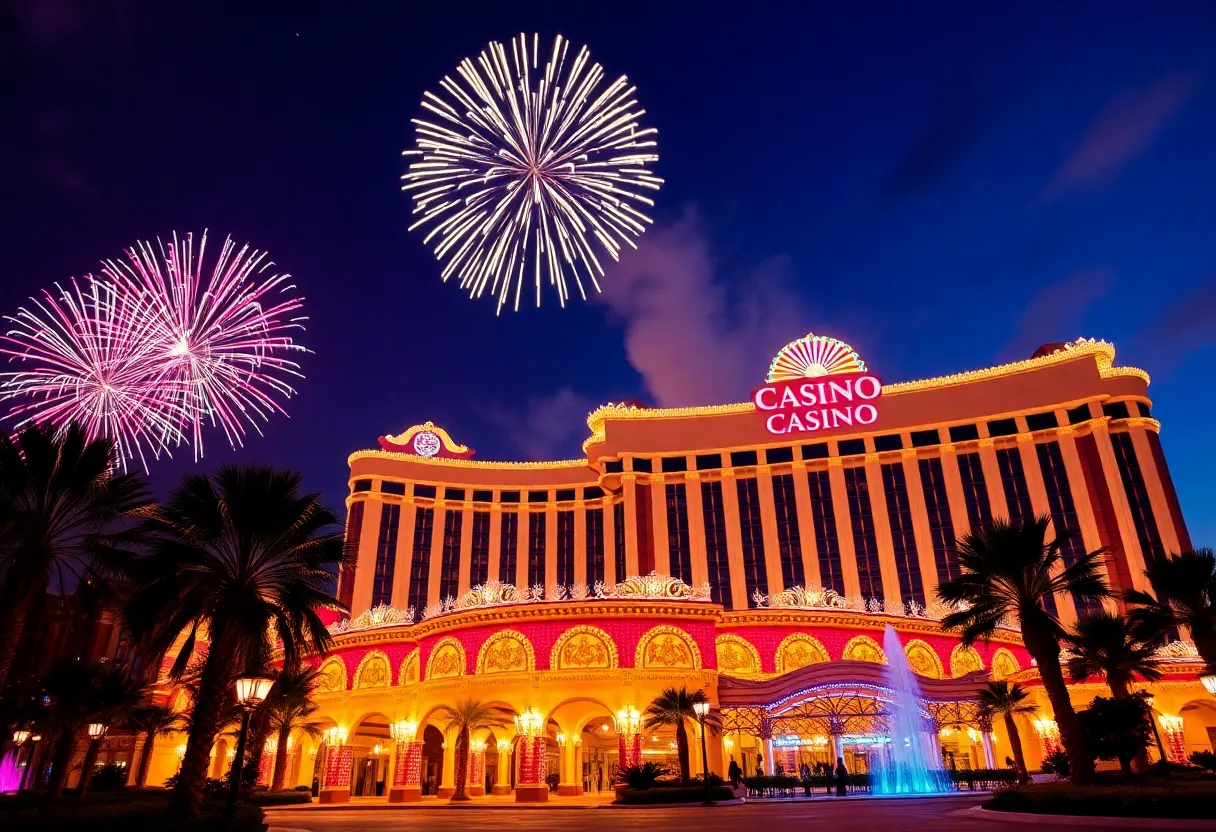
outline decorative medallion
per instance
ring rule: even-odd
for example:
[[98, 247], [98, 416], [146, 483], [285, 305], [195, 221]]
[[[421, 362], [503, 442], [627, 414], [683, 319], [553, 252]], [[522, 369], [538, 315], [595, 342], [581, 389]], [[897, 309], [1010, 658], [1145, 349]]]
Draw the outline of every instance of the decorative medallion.
[[520, 632], [513, 630], [504, 630], [489, 637], [479, 651], [476, 668], [478, 674], [527, 671], [534, 669], [535, 665], [533, 649], [530, 641]]
[[887, 658], [885, 653], [877, 642], [868, 636], [860, 635], [850, 640], [846, 645], [842, 653], [842, 659], [869, 662], [880, 664], [887, 664]]
[[974, 648], [958, 644], [951, 653], [950, 664], [951, 676], [955, 678], [984, 670], [982, 658]]
[[387, 655], [380, 651], [370, 651], [364, 656], [356, 670], [353, 685], [355, 689], [391, 686], [392, 681], [391, 674], [391, 665]]
[[415, 647], [402, 663], [398, 676], [398, 685], [409, 685], [416, 684], [419, 680], [419, 651]]
[[719, 635], [715, 642], [718, 667], [719, 671], [728, 675], [741, 676], [754, 676], [761, 672], [760, 656], [754, 645], [750, 642], [738, 636], [732, 635]]
[[809, 334], [788, 344], [779, 351], [773, 360], [766, 381], [773, 382], [817, 378], [829, 375], [865, 372], [866, 366], [857, 353], [847, 344], [834, 338]]
[[466, 665], [464, 649], [460, 642], [454, 638], [449, 637], [441, 640], [434, 648], [428, 660], [427, 679], [437, 679], [464, 675]]
[[701, 667], [700, 655], [696, 645], [685, 631], [673, 626], [661, 625], [653, 628], [645, 634], [639, 642], [635, 659], [635, 665], [642, 668], [686, 668], [697, 669]]
[[809, 635], [803, 634], [791, 634], [782, 641], [777, 650], [776, 657], [776, 668], [779, 673], [785, 673], [812, 665], [828, 662], [829, 658], [828, 652], [821, 642]]
[[316, 693], [324, 693], [347, 690], [345, 661], [338, 657], [332, 657], [322, 664], [315, 687]]
[[1005, 648], [998, 648], [993, 655], [991, 667], [991, 675], [994, 680], [998, 680], [1006, 678], [1019, 672], [1021, 668], [1016, 658], [1011, 651]]
[[599, 628], [587, 625], [580, 625], [569, 629], [559, 637], [553, 648], [550, 661], [551, 667], [558, 670], [576, 669], [580, 670], [613, 668], [618, 666], [617, 650], [614, 641], [607, 632]]
[[944, 677], [944, 672], [941, 658], [929, 644], [919, 639], [913, 639], [904, 646], [904, 652], [910, 668], [914, 673], [926, 678], [940, 679]]
[[445, 458], [468, 459], [474, 455], [474, 451], [466, 446], [455, 443], [445, 430], [428, 421], [420, 425], [416, 425], [397, 435], [387, 435], [379, 438], [379, 443], [384, 450], [415, 455], [425, 458]]

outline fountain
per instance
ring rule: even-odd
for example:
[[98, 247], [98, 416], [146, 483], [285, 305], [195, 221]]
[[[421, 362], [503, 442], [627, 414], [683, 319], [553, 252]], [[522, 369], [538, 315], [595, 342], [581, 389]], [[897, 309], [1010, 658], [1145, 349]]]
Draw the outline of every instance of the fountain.
[[887, 682], [891, 692], [889, 715], [890, 742], [875, 747], [871, 763], [872, 791], [876, 794], [930, 794], [952, 791], [952, 782], [944, 771], [934, 738], [927, 729], [919, 708], [920, 684], [909, 666], [897, 633], [889, 624], [885, 630], [883, 647], [887, 657]]
[[16, 751], [9, 751], [0, 762], [0, 793], [18, 790], [21, 779], [21, 768], [18, 764]]

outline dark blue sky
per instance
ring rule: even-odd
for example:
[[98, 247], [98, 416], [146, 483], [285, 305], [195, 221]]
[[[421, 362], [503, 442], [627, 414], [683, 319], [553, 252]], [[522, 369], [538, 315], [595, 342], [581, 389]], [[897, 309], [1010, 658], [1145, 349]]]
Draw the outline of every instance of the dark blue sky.
[[[346, 455], [414, 422], [433, 419], [487, 458], [575, 456], [585, 435], [584, 413], [603, 400], [637, 397], [660, 405], [741, 400], [761, 377], [775, 348], [810, 329], [850, 341], [885, 380], [915, 379], [1025, 357], [1040, 343], [1086, 335], [1114, 341], [1120, 361], [1147, 368], [1168, 456], [1196, 541], [1216, 542], [1208, 469], [1216, 453], [1212, 360], [1216, 353], [1216, 89], [1213, 83], [1216, 7], [1209, 3], [1049, 3], [990, 4], [796, 3], [141, 3], [134, 0], [12, 0], [3, 4], [0, 181], [1, 307], [8, 314], [41, 286], [89, 271], [137, 239], [206, 228], [268, 249], [308, 297], [306, 378], [289, 412], [235, 455], [213, 434], [204, 466], [232, 457], [294, 465], [337, 506], [344, 493]], [[439, 280], [437, 264], [407, 227], [410, 203], [398, 183], [422, 92], [491, 39], [505, 40], [521, 30], [586, 43], [611, 76], [627, 73], [659, 134], [657, 225], [610, 276], [605, 297], [560, 311], [554, 304], [496, 318], [490, 298], [475, 303]], [[175, 459], [152, 472], [160, 488], [194, 463]]]

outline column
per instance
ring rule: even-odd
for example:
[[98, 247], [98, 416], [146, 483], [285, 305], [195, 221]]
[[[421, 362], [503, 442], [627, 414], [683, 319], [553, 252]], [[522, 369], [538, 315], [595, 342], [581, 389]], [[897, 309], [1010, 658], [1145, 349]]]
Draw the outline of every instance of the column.
[[952, 523], [956, 539], [963, 537], [971, 531], [969, 518], [966, 507], [965, 496], [963, 492], [957, 451], [954, 445], [943, 445], [939, 448], [944, 481], [946, 489]]
[[450, 798], [455, 792], [455, 739], [454, 732], [445, 732], [445, 738], [442, 746], [443, 754], [442, 769], [437, 794], [440, 799]]
[[987, 437], [987, 426], [981, 423], [979, 427], [981, 434], [978, 450], [993, 519], [1009, 521], [1008, 503], [1006, 499], [995, 450], [992, 439]]
[[917, 551], [917, 560], [920, 571], [926, 605], [935, 599], [938, 580], [932, 537], [920, 471], [918, 454], [914, 449], [905, 449], [902, 453], [902, 460]]
[[555, 502], [547, 502], [544, 506], [546, 527], [545, 540], [544, 562], [545, 588], [547, 593], [549, 588], [557, 584], [557, 541], [558, 537], [557, 508]]
[[990, 770], [998, 769], [995, 751], [992, 739], [992, 733], [993, 727], [991, 719], [985, 719], [981, 718], [979, 722], [979, 726], [985, 763], [985, 767]]
[[[397, 545], [392, 593], [392, 606], [405, 610], [409, 605], [409, 585], [413, 540], [416, 523], [416, 507], [412, 498], [403, 498], [401, 506], [400, 526], [397, 541]], [[415, 610], [416, 621], [421, 619], [421, 610]]]
[[780, 549], [779, 545], [772, 474], [770, 465], [764, 464], [756, 466], [756, 473], [761, 513], [763, 546], [764, 550], [767, 592], [771, 597], [784, 589], [782, 574]]
[[[1077, 514], [1083, 546], [1086, 553], [1093, 552], [1103, 547], [1081, 462], [1077, 447], [1074, 429], [1070, 426], [1060, 427], [1056, 437], [1067, 476], [1069, 488]], [[1108, 568], [1108, 560], [1111, 555], [1109, 551], [1099, 561], [1100, 567], [1107, 580], [1107, 585], [1115, 588], [1118, 584], [1117, 580], [1112, 580]], [[1104, 604], [1113, 612], [1122, 600], [1108, 599]], [[1067, 412], [1057, 412], [1057, 417], [1062, 422], [1066, 420]]]
[[649, 484], [653, 534], [654, 569], [657, 573], [664, 575], [671, 575], [667, 513], [666, 504], [666, 484], [664, 475], [656, 473]]
[[485, 786], [486, 752], [487, 744], [484, 738], [470, 741], [467, 778], [467, 794], [471, 797], [481, 797], [486, 795]]
[[522, 590], [530, 588], [530, 584], [528, 580], [528, 565], [530, 517], [530, 512], [526, 504], [521, 506], [518, 513], [517, 532], [516, 567], [516, 586]]
[[[1050, 515], [1050, 506], [1045, 487], [1042, 470], [1037, 455], [1036, 445], [1030, 433], [1019, 433], [1017, 437], [1017, 445], [1033, 510], [1036, 515]], [[1066, 625], [1077, 621], [1077, 615], [1074, 600], [1069, 593], [1054, 596], [1059, 618]], [[1053, 571], [1053, 575], [1059, 575], [1065, 568], [1063, 562], [1059, 562]], [[1019, 429], [1025, 427], [1024, 418], [1019, 417]], [[1052, 534], [1056, 533], [1053, 521], [1051, 525]]]
[[1154, 455], [1147, 436], [1145, 424], [1152, 421], [1141, 418], [1133, 418], [1128, 421], [1128, 430], [1142, 475], [1155, 522], [1160, 536], [1162, 545], [1167, 555], [1182, 551], [1173, 520], [1173, 514], [1160, 477]]
[[742, 554], [741, 526], [736, 477], [733, 469], [724, 469], [721, 476], [729, 570], [731, 583], [731, 593], [735, 606], [740, 609], [747, 609], [753, 600], [748, 597]]
[[490, 505], [490, 528], [489, 551], [487, 566], [487, 581], [498, 581], [501, 562], [502, 534], [502, 509], [500, 503], [496, 502]]
[[709, 582], [703, 504], [700, 473], [688, 470], [684, 475], [690, 546], [692, 582], [695, 586]]
[[616, 520], [615, 503], [611, 498], [606, 496], [603, 501], [604, 554], [605, 562], [605, 585], [610, 587], [625, 577], [616, 574], [616, 533], [615, 524]]
[[1122, 543], [1133, 588], [1138, 590], [1152, 592], [1153, 588], [1144, 575], [1145, 565], [1145, 556], [1141, 548], [1113, 449], [1109, 429], [1109, 417], [1092, 422], [1092, 432], [1106, 481]]
[[423, 743], [413, 740], [400, 740], [395, 743], [392, 786], [389, 792], [389, 803], [416, 802], [422, 799], [421, 767]]
[[491, 794], [498, 796], [505, 796], [512, 792], [510, 775], [511, 741], [507, 739], [499, 739], [497, 743], [498, 756], [497, 761], [497, 775]]
[[763, 740], [763, 751], [764, 757], [763, 766], [765, 774], [770, 777], [775, 775], [775, 767], [773, 742], [771, 736], [766, 736], [762, 738]]
[[378, 529], [384, 505], [383, 499], [376, 495], [362, 495], [364, 506], [354, 578], [354, 589], [350, 612], [353, 617], [369, 609], [374, 581], [376, 551], [378, 543]]
[[458, 585], [457, 596], [465, 594], [471, 588], [471, 556], [473, 533], [473, 508], [471, 502], [466, 501], [461, 508], [462, 515], [458, 569]]
[[561, 762], [558, 792], [559, 796], [577, 796], [583, 793], [581, 778], [581, 774], [577, 766], [577, 748], [574, 737], [565, 737], [559, 748], [559, 755]]
[[[639, 521], [637, 517], [637, 490], [638, 486], [636, 474], [629, 472], [621, 474], [622, 488], [624, 495], [626, 526], [626, 576], [616, 576], [616, 582], [620, 582], [629, 576], [639, 574], [638, 545], [639, 532], [637, 525]], [[631, 535], [629, 531], [630, 518], [634, 520], [634, 527]]]
[[709, 771], [720, 776], [725, 780], [727, 776], [727, 758], [724, 752], [724, 736], [716, 736], [711, 732], [706, 738]]
[[343, 744], [328, 745], [322, 781], [319, 791], [319, 803], [347, 803], [350, 799], [351, 772], [353, 753], [353, 747]]
[[828, 462], [829, 479], [831, 488], [832, 502], [837, 529], [838, 543], [840, 550], [844, 595], [850, 598], [858, 598], [861, 594], [847, 489], [844, 477], [842, 461], [839, 457], [831, 457]]
[[805, 580], [808, 587], [823, 587], [820, 573], [812, 507], [810, 500], [807, 469], [806, 462], [796, 461], [792, 467], [797, 513], [797, 518], [804, 570]]
[[[451, 509], [441, 500], [436, 499], [434, 507], [433, 522], [431, 545], [429, 556], [429, 569], [427, 605], [444, 600], [440, 597], [440, 591], [442, 568], [442, 553], [445, 534], [446, 515]], [[417, 619], [421, 620], [422, 610], [416, 611]]]
[[587, 537], [586, 533], [587, 521], [587, 507], [585, 502], [578, 502], [574, 511], [574, 583], [589, 585], [588, 589], [592, 589], [587, 574]]
[[1157, 718], [1159, 722], [1162, 741], [1167, 757], [1170, 762], [1181, 764], [1186, 762], [1185, 744], [1183, 731], [1184, 725], [1182, 716], [1162, 715]]
[[865, 454], [865, 472], [879, 555], [880, 573], [884, 599], [889, 609], [900, 609], [904, 600], [900, 591], [897, 565], [894, 556], [891, 531], [881, 467], [877, 454]]
[[[529, 803], [548, 802], [549, 787], [544, 783], [547, 754], [548, 737], [542, 735], [523, 733], [520, 737], [517, 753], [519, 760], [519, 771], [515, 792], [515, 803]], [[538, 724], [535, 730], [542, 730]]]

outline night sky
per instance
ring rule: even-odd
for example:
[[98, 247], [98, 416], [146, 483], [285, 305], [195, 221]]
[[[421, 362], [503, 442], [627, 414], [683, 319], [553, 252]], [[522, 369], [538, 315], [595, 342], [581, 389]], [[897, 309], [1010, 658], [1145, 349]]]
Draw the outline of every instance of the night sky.
[[[432, 418], [485, 459], [577, 457], [588, 411], [604, 401], [637, 398], [659, 406], [742, 401], [761, 379], [776, 348], [809, 330], [845, 339], [886, 382], [917, 379], [1026, 357], [1041, 343], [1087, 336], [1113, 341], [1120, 362], [1146, 368], [1167, 454], [1196, 543], [1216, 543], [1216, 509], [1210, 499], [1216, 345], [1216, 64], [1216, 7], [1209, 3], [1016, 3], [562, 3], [120, 2], [116, 0], [9, 0], [0, 17], [0, 206], [0, 308], [6, 315], [43, 286], [89, 272], [137, 240], [203, 228], [267, 250], [307, 296], [306, 377], [288, 408], [236, 453], [213, 431], [202, 469], [233, 458], [295, 466], [340, 509], [349, 452], [375, 446], [377, 436]], [[445, 285], [419, 234], [406, 232], [412, 201], [398, 189], [422, 94], [465, 57], [523, 30], [588, 45], [611, 77], [627, 73], [660, 136], [656, 225], [609, 275], [604, 296], [561, 310], [549, 293], [543, 307], [495, 317], [492, 298], [470, 301], [455, 283]], [[151, 472], [159, 491], [195, 465], [188, 451]]]

